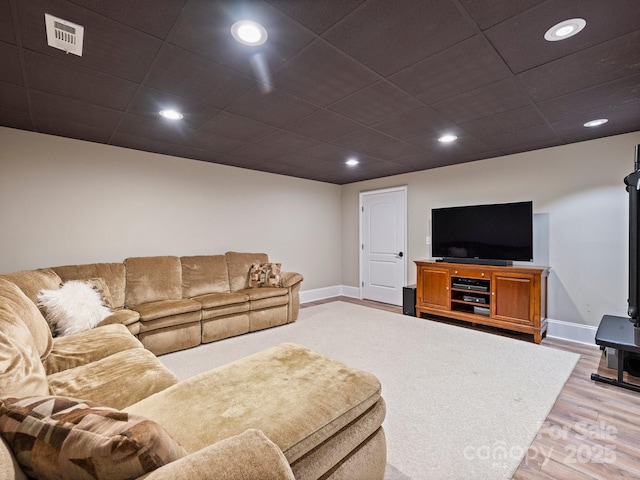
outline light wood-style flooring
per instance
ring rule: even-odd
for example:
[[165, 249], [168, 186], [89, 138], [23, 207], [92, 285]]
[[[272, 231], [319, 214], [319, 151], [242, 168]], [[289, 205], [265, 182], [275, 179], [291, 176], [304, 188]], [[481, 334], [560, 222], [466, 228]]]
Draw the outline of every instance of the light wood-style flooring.
[[[594, 372], [610, 377], [616, 378], [616, 370], [607, 368], [607, 359], [598, 347], [552, 338], [543, 338], [541, 345], [581, 354], [580, 359], [520, 465], [512, 478], [518, 480], [563, 480], [640, 478], [640, 394], [618, 387], [592, 381], [589, 376]], [[402, 314], [401, 307], [345, 297], [335, 298], [304, 304], [303, 307], [340, 300]], [[466, 328], [472, 328], [510, 337], [524, 341], [534, 342], [531, 335], [513, 333], [489, 327], [472, 326], [463, 322], [424, 319], [427, 321], [443, 321]], [[625, 372], [625, 380], [640, 384], [640, 378], [630, 377]]]

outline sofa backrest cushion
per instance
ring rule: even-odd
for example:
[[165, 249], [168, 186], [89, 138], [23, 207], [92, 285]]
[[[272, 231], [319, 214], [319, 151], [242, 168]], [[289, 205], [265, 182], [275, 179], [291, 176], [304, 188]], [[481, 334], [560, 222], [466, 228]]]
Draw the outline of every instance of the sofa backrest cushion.
[[52, 268], [64, 282], [71, 280], [86, 280], [94, 278], [102, 278], [107, 285], [113, 302], [111, 308], [116, 309], [124, 307], [125, 297], [125, 267], [123, 263], [92, 263], [94, 264], [58, 266]]
[[0, 275], [0, 278], [4, 278], [16, 284], [26, 295], [36, 306], [38, 302], [38, 293], [43, 289], [56, 289], [60, 287], [63, 282], [59, 276], [50, 268], [41, 268], [43, 269], [27, 270]]
[[185, 298], [190, 298], [211, 293], [230, 293], [229, 277], [226, 259], [224, 255], [207, 255], [205, 256], [186, 256], [180, 258], [182, 269], [182, 296]]
[[[20, 397], [24, 396], [48, 394], [49, 390], [45, 371], [41, 358], [40, 350], [49, 353], [51, 346], [44, 347], [44, 335], [37, 335], [38, 342], [33, 334], [33, 329], [44, 329], [51, 335], [47, 324], [36, 307], [16, 285], [5, 279], [0, 278], [0, 391], [2, 396], [13, 396]], [[38, 323], [43, 326], [37, 328]]]
[[129, 307], [161, 300], [182, 299], [182, 270], [179, 257], [173, 256], [156, 256], [154, 257], [131, 257], [124, 260], [126, 278], [125, 299], [125, 305]]
[[231, 291], [236, 291], [249, 288], [249, 275], [252, 264], [257, 263], [268, 263], [268, 254], [259, 253], [225, 252], [229, 274], [229, 278]]

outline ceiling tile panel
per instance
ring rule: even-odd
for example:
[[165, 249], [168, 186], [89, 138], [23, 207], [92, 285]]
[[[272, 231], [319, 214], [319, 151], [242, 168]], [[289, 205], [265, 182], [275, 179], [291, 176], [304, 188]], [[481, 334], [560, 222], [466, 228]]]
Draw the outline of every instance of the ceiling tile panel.
[[437, 0], [424, 0], [417, 2], [413, 0], [372, 0], [350, 14], [341, 22], [323, 36], [347, 53], [385, 77], [433, 54], [441, 50], [475, 34], [473, 26], [457, 9], [451, 1]]
[[136, 135], [132, 135], [128, 134], [115, 132], [111, 136], [109, 140], [109, 144], [116, 146], [149, 152], [160, 153], [165, 153], [173, 147], [173, 144]]
[[353, 156], [357, 156], [357, 152], [356, 152], [329, 144], [319, 144], [319, 145], [303, 150], [302, 154], [327, 162], [335, 163], [340, 162], [344, 162], [349, 158]]
[[440, 131], [446, 130], [454, 125], [453, 122], [447, 119], [431, 108], [423, 107], [405, 114], [397, 116], [380, 122], [374, 125], [375, 129], [393, 136], [403, 139], [409, 138], [425, 132]]
[[640, 74], [605, 84], [569, 94], [539, 103], [540, 108], [551, 123], [556, 122], [564, 118], [589, 114], [616, 107], [622, 107], [640, 100]]
[[266, 0], [272, 5], [315, 32], [319, 34], [323, 32], [347, 15], [366, 0], [346, 0], [323, 2], [316, 0]]
[[514, 154], [526, 152], [541, 149], [562, 145], [565, 143], [560, 140], [545, 140], [526, 144], [521, 144], [515, 145], [511, 147], [506, 147], [502, 150], [504, 154]]
[[10, 83], [0, 82], [0, 108], [28, 113], [29, 111], [29, 106], [27, 98], [27, 89], [23, 86]]
[[224, 108], [255, 85], [255, 81], [245, 75], [173, 46], [165, 45], [158, 56], [146, 79], [146, 85], [186, 98], [220, 108]]
[[[107, 0], [70, 0], [71, 2], [89, 9], [124, 24], [159, 38], [164, 39], [167, 35], [185, 3], [185, 0]], [[139, 11], [144, 11], [145, 15], [140, 15]]]
[[[621, 125], [630, 125], [635, 123], [637, 127], [635, 130], [640, 130], [640, 100], [622, 106], [617, 106], [599, 111], [584, 113], [577, 116], [563, 118], [551, 124], [554, 130], [562, 137], [566, 140], [570, 138], [574, 141], [580, 141], [603, 136], [612, 135], [620, 132], [625, 128]], [[599, 118], [609, 119], [607, 123], [601, 126], [588, 128], [584, 127], [584, 123]]]
[[378, 76], [325, 42], [318, 40], [307, 47], [299, 54], [287, 62], [285, 66], [274, 75], [274, 84], [277, 88], [298, 96], [317, 105], [326, 106], [358, 90], [376, 82]]
[[475, 21], [482, 30], [501, 22], [532, 7], [546, 1], [544, 0], [459, 0], [463, 7]]
[[13, 18], [10, 4], [10, 0], [0, 0], [0, 41], [7, 42], [12, 44], [16, 44], [16, 39], [14, 29]]
[[225, 154], [230, 153], [239, 148], [247, 144], [247, 143], [241, 140], [214, 134], [209, 132], [197, 131], [182, 143], [185, 147]]
[[513, 132], [524, 129], [545, 124], [545, 120], [536, 108], [530, 105], [526, 105], [509, 111], [499, 113], [461, 124], [461, 128], [480, 138], [494, 136], [503, 133]]
[[262, 145], [248, 144], [231, 152], [235, 156], [246, 158], [258, 162], [266, 162], [275, 158], [287, 154], [285, 150], [269, 147]]
[[158, 141], [170, 143], [180, 143], [191, 135], [194, 131], [184, 125], [170, 120], [163, 119], [162, 117], [152, 118], [131, 114], [125, 114], [117, 129], [117, 133], [122, 133], [132, 135], [136, 135]]
[[640, 30], [540, 66], [517, 75], [518, 79], [527, 90], [530, 96], [537, 101], [545, 100], [628, 76], [640, 73]]
[[330, 106], [329, 109], [366, 125], [371, 125], [381, 121], [392, 116], [399, 115], [424, 106], [421, 102], [411, 96], [392, 84], [385, 81], [381, 81], [362, 90]]
[[501, 134], [486, 138], [486, 141], [497, 149], [502, 150], [515, 147], [519, 145], [543, 142], [560, 142], [560, 139], [548, 125], [539, 125], [533, 127], [511, 132], [506, 132]]
[[276, 132], [263, 137], [256, 141], [255, 143], [291, 152], [295, 152], [301, 150], [317, 145], [320, 142], [285, 130], [280, 130]]
[[71, 135], [73, 138], [86, 141], [100, 143], [107, 143], [111, 133], [111, 130], [106, 129], [84, 123], [76, 123], [62, 118], [42, 117], [34, 115], [34, 122], [36, 130], [40, 133], [67, 137]]
[[413, 94], [425, 103], [430, 104], [495, 82], [509, 76], [510, 72], [504, 63], [487, 44], [487, 42], [478, 36], [474, 36], [455, 45], [393, 75], [388, 79], [408, 92]]
[[192, 101], [158, 90], [146, 87], [142, 87], [137, 93], [133, 101], [128, 109], [129, 113], [146, 116], [154, 118], [158, 116], [160, 111], [164, 109], [172, 109], [182, 113], [184, 117], [181, 121], [181, 123], [191, 128], [198, 128], [210, 120], [219, 110], [213, 107]]
[[411, 144], [401, 141], [395, 141], [388, 144], [368, 151], [369, 154], [387, 161], [395, 161], [402, 158], [422, 153], [421, 149]]
[[396, 141], [393, 137], [390, 136], [370, 128], [364, 128], [335, 139], [331, 142], [336, 145], [341, 146], [360, 152], [365, 152]]
[[301, 172], [306, 168], [314, 164], [318, 163], [323, 161], [318, 159], [304, 154], [299, 152], [293, 153], [288, 153], [273, 159], [271, 163], [276, 163], [280, 165], [292, 167], [297, 171]]
[[[43, 92], [35, 91], [31, 90], [30, 94], [31, 108], [35, 118], [39, 118], [36, 122], [36, 126], [41, 125], [44, 119], [52, 119], [61, 123], [67, 122], [70, 124], [85, 125], [89, 128], [99, 129], [110, 132], [114, 129], [122, 116], [122, 112], [113, 109]], [[70, 122], [68, 119], [74, 119]]]
[[24, 84], [19, 55], [19, 51], [17, 47], [6, 43], [0, 43], [0, 65], [2, 66], [0, 69], [0, 81], [20, 85]]
[[510, 110], [529, 104], [531, 100], [511, 77], [490, 85], [476, 89], [436, 103], [430, 106], [445, 117], [457, 123], [462, 123]]
[[31, 88], [118, 110], [124, 111], [136, 92], [137, 84], [130, 81], [87, 69], [67, 61], [27, 50], [24, 55], [27, 79]]
[[209, 150], [205, 150], [194, 148], [189, 147], [185, 145], [180, 145], [170, 148], [166, 153], [169, 155], [181, 157], [191, 158], [204, 161], [211, 162], [217, 162], [221, 158], [222, 154], [214, 151]]
[[11, 110], [0, 107], [0, 126], [4, 126], [13, 128], [17, 129], [28, 130], [33, 130], [34, 126], [31, 119], [31, 115], [29, 113], [13, 110]]
[[[133, 81], [141, 81], [156, 55], [161, 45], [160, 40], [96, 13], [87, 10], [64, 0], [31, 0], [16, 2], [18, 7], [21, 36], [25, 48], [43, 53], [56, 58], [63, 59], [67, 62]], [[47, 46], [44, 18], [45, 12], [84, 27], [83, 56], [67, 55], [64, 51]]]
[[[168, 37], [168, 41], [185, 49], [234, 69], [253, 75], [251, 57], [256, 54], [260, 54], [270, 71], [275, 71], [279, 66], [313, 40], [313, 34], [274, 7], [262, 1], [241, 2], [236, 0], [206, 1], [199, 0], [188, 0]], [[232, 24], [239, 20], [245, 20], [251, 19], [263, 25], [269, 34], [268, 41], [258, 49], [242, 45], [235, 41], [230, 32]]]
[[281, 128], [285, 126], [298, 121], [302, 118], [317, 110], [317, 107], [296, 97], [275, 89], [267, 94], [263, 94], [258, 88], [254, 88], [227, 107], [226, 111]]
[[[547, 0], [547, 1], [489, 29], [485, 33], [515, 74], [593, 46], [597, 44], [637, 30], [640, 16], [640, 2], [636, 0], [616, 0], [612, 2], [596, 0]], [[562, 41], [549, 42], [544, 39], [545, 32], [559, 22], [576, 17], [585, 19], [587, 24], [584, 30], [577, 35]]]
[[235, 138], [248, 141], [260, 138], [273, 132], [278, 131], [276, 127], [244, 117], [223, 111], [216, 115], [210, 120], [202, 126], [202, 130], [232, 138]]
[[337, 114], [323, 109], [319, 109], [312, 114], [288, 126], [286, 130], [321, 141], [330, 141], [362, 128], [362, 126]]

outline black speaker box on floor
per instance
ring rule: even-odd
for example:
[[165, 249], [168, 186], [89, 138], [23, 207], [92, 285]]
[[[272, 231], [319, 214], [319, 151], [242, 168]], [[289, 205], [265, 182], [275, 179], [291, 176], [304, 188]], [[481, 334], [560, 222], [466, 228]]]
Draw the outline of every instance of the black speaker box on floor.
[[416, 304], [416, 284], [403, 287], [403, 315], [415, 316], [416, 314], [415, 306]]

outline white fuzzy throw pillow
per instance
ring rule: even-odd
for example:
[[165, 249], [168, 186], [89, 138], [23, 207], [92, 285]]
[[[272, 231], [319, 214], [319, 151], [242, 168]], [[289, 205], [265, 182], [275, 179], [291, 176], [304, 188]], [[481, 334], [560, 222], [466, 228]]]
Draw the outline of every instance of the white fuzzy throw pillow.
[[100, 294], [87, 283], [80, 280], [72, 280], [63, 284], [59, 290], [41, 290], [38, 295], [38, 306], [43, 310], [46, 319], [50, 326], [54, 336], [64, 336], [93, 328], [111, 313], [110, 309], [104, 306]]

